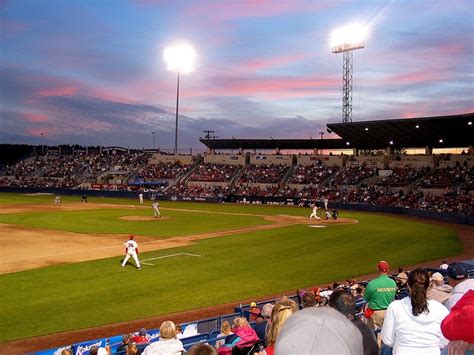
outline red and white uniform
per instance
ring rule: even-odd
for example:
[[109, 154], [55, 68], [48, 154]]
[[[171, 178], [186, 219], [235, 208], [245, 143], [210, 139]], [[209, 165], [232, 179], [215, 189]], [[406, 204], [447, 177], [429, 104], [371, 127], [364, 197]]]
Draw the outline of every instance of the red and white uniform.
[[123, 259], [122, 267], [124, 267], [131, 256], [135, 260], [136, 266], [141, 269], [140, 263], [138, 259], [138, 245], [135, 241], [131, 239], [124, 243], [126, 252], [126, 256], [124, 260]]
[[316, 220], [320, 220], [320, 217], [317, 216], [317, 209], [318, 209], [316, 205], [314, 205], [312, 211], [312, 212], [309, 218], [311, 220], [313, 218], [318, 219]]

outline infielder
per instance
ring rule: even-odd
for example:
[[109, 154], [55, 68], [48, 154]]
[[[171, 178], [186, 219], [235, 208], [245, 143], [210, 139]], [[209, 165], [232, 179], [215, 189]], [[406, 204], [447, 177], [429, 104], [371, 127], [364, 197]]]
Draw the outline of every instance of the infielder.
[[328, 202], [329, 202], [327, 198], [325, 198], [324, 201], [324, 205], [326, 212], [328, 209]]
[[161, 216], [159, 208], [159, 204], [158, 201], [155, 200], [152, 205], [153, 210], [154, 214], [154, 218], [162, 217]]
[[130, 234], [129, 239], [125, 244], [124, 242], [124, 244], [126, 252], [126, 255], [122, 263], [122, 268], [125, 266], [130, 257], [133, 257], [134, 260], [138, 269], [142, 269], [140, 263], [138, 259], [138, 253], [139, 253], [138, 249], [138, 245], [134, 240], [134, 236]]
[[61, 206], [61, 198], [58, 194], [55, 198], [54, 203], [55, 206]]
[[312, 212], [309, 218], [310, 221], [314, 216], [315, 219], [320, 220], [320, 217], [317, 216], [317, 209], [318, 209], [316, 205], [315, 203], [313, 206]]
[[140, 192], [139, 197], [139, 203], [142, 204], [144, 203], [143, 197], [143, 193]]

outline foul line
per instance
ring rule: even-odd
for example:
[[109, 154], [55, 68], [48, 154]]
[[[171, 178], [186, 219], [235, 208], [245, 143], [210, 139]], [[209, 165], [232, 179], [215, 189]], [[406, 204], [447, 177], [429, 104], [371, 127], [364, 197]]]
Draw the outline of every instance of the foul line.
[[175, 254], [165, 255], [163, 256], [152, 258], [142, 260], [141, 263], [154, 266], [154, 264], [148, 263], [145, 262], [148, 261], [160, 259], [172, 257], [183, 255], [197, 257], [202, 257], [202, 255], [189, 253], [177, 253]]

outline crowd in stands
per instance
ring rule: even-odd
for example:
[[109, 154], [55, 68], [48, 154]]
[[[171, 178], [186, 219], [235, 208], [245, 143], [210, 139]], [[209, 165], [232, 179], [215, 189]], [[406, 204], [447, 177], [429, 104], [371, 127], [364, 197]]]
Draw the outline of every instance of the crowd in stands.
[[326, 166], [320, 162], [315, 165], [305, 166], [301, 165], [297, 165], [289, 182], [291, 184], [303, 184], [307, 185], [311, 184], [318, 185], [339, 170], [337, 166]]
[[147, 181], [154, 181], [162, 179], [174, 179], [179, 176], [186, 173], [190, 169], [191, 165], [189, 164], [184, 164], [178, 161], [173, 163], [169, 162], [167, 163], [161, 162], [157, 164], [149, 164], [142, 168], [137, 171], [136, 176]]
[[420, 184], [421, 188], [446, 188], [459, 185], [462, 189], [472, 190], [474, 187], [474, 167], [469, 168], [464, 166], [456, 166], [458, 167], [442, 168], [434, 169], [432, 172], [423, 178]]
[[189, 180], [194, 181], [219, 182], [229, 182], [239, 169], [243, 168], [237, 165], [223, 164], [216, 164], [206, 163], [200, 165], [192, 174]]
[[431, 169], [427, 167], [421, 167], [417, 168], [409, 167], [403, 168], [394, 168], [391, 174], [383, 178], [377, 185], [387, 187], [401, 187], [409, 185], [413, 183], [430, 172]]
[[[390, 274], [389, 262], [381, 261], [377, 264], [378, 277], [368, 281], [347, 280], [325, 288], [301, 289], [296, 291], [296, 297], [290, 298], [283, 296], [274, 301], [266, 302], [260, 307], [253, 301], [240, 316], [234, 316], [232, 321], [223, 321], [219, 334], [196, 343], [186, 342], [191, 334], [168, 319], [159, 327], [159, 337], [148, 335], [146, 329], [141, 329], [136, 333], [124, 335], [114, 354], [135, 354], [158, 355], [170, 354], [209, 355], [249, 354], [260, 355], [289, 354], [342, 354], [367, 355], [390, 354], [398, 355], [411, 354], [470, 354], [474, 349], [474, 278], [468, 278], [472, 265], [459, 262], [443, 263], [438, 272], [430, 272], [419, 267], [409, 272], [399, 268], [397, 273]], [[94, 346], [89, 354], [111, 354], [110, 345], [100, 349]]]
[[[202, 163], [196, 167], [178, 162], [149, 164], [151, 154], [140, 152], [94, 152], [77, 151], [73, 154], [63, 155], [56, 154], [33, 156], [7, 168], [3, 176], [0, 176], [0, 186], [17, 187], [77, 188], [84, 182], [92, 184], [91, 189], [114, 190], [137, 190], [136, 179], [142, 183], [169, 180], [170, 188], [164, 189], [168, 185], [146, 187], [166, 195], [179, 195], [193, 197], [214, 197], [223, 198], [231, 196], [250, 198], [276, 198], [299, 199], [299, 201], [289, 201], [285, 203], [305, 205], [312, 201], [320, 201], [324, 198], [336, 203], [388, 206], [424, 210], [432, 212], [474, 215], [472, 191], [474, 187], [474, 168], [467, 168], [464, 163], [452, 168], [435, 169], [410, 167], [394, 168], [391, 174], [371, 184], [368, 179], [376, 173], [376, 169], [357, 165], [352, 160], [343, 168], [325, 166], [320, 161], [310, 166], [296, 165], [286, 185], [281, 182], [290, 167], [270, 164], [245, 166], [244, 171], [240, 165]], [[105, 172], [125, 172], [125, 183], [106, 182], [97, 185], [97, 178]], [[186, 181], [173, 182], [179, 177], [183, 176], [191, 169], [195, 169], [187, 180], [195, 182], [191, 184]], [[240, 170], [242, 174], [236, 182], [230, 185], [232, 178], [237, 176]], [[432, 193], [432, 189], [438, 187], [437, 191]]]
[[357, 185], [366, 179], [375, 175], [376, 171], [374, 168], [356, 165], [350, 165], [342, 169], [338, 170], [338, 171], [332, 179], [331, 177], [330, 186], [351, 185]]
[[244, 172], [240, 178], [237, 184], [243, 185], [249, 183], [280, 183], [289, 167], [284, 165], [266, 164], [261, 165], [246, 165]]

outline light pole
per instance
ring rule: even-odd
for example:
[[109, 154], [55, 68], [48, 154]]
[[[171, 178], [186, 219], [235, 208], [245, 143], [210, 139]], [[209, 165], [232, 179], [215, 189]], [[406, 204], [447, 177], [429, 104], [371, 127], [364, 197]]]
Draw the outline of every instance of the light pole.
[[334, 54], [343, 53], [343, 87], [342, 110], [342, 122], [347, 123], [352, 122], [352, 95], [353, 61], [353, 50], [365, 48], [365, 39], [367, 35], [367, 27], [359, 25], [350, 25], [348, 26], [334, 30], [331, 36], [331, 49]]
[[42, 132], [40, 133], [41, 137], [41, 154], [44, 155], [44, 133]]
[[179, 100], [180, 78], [180, 73], [186, 73], [190, 72], [194, 69], [193, 64], [195, 56], [194, 49], [190, 46], [185, 44], [181, 44], [166, 48], [164, 52], [164, 58], [167, 63], [167, 69], [173, 71], [177, 72], [177, 86], [176, 107], [175, 130], [175, 137], [174, 154], [177, 155], [178, 151], [178, 132], [179, 110]]
[[155, 149], [155, 137], [156, 131], [153, 131], [151, 132], [153, 136], [153, 149]]

